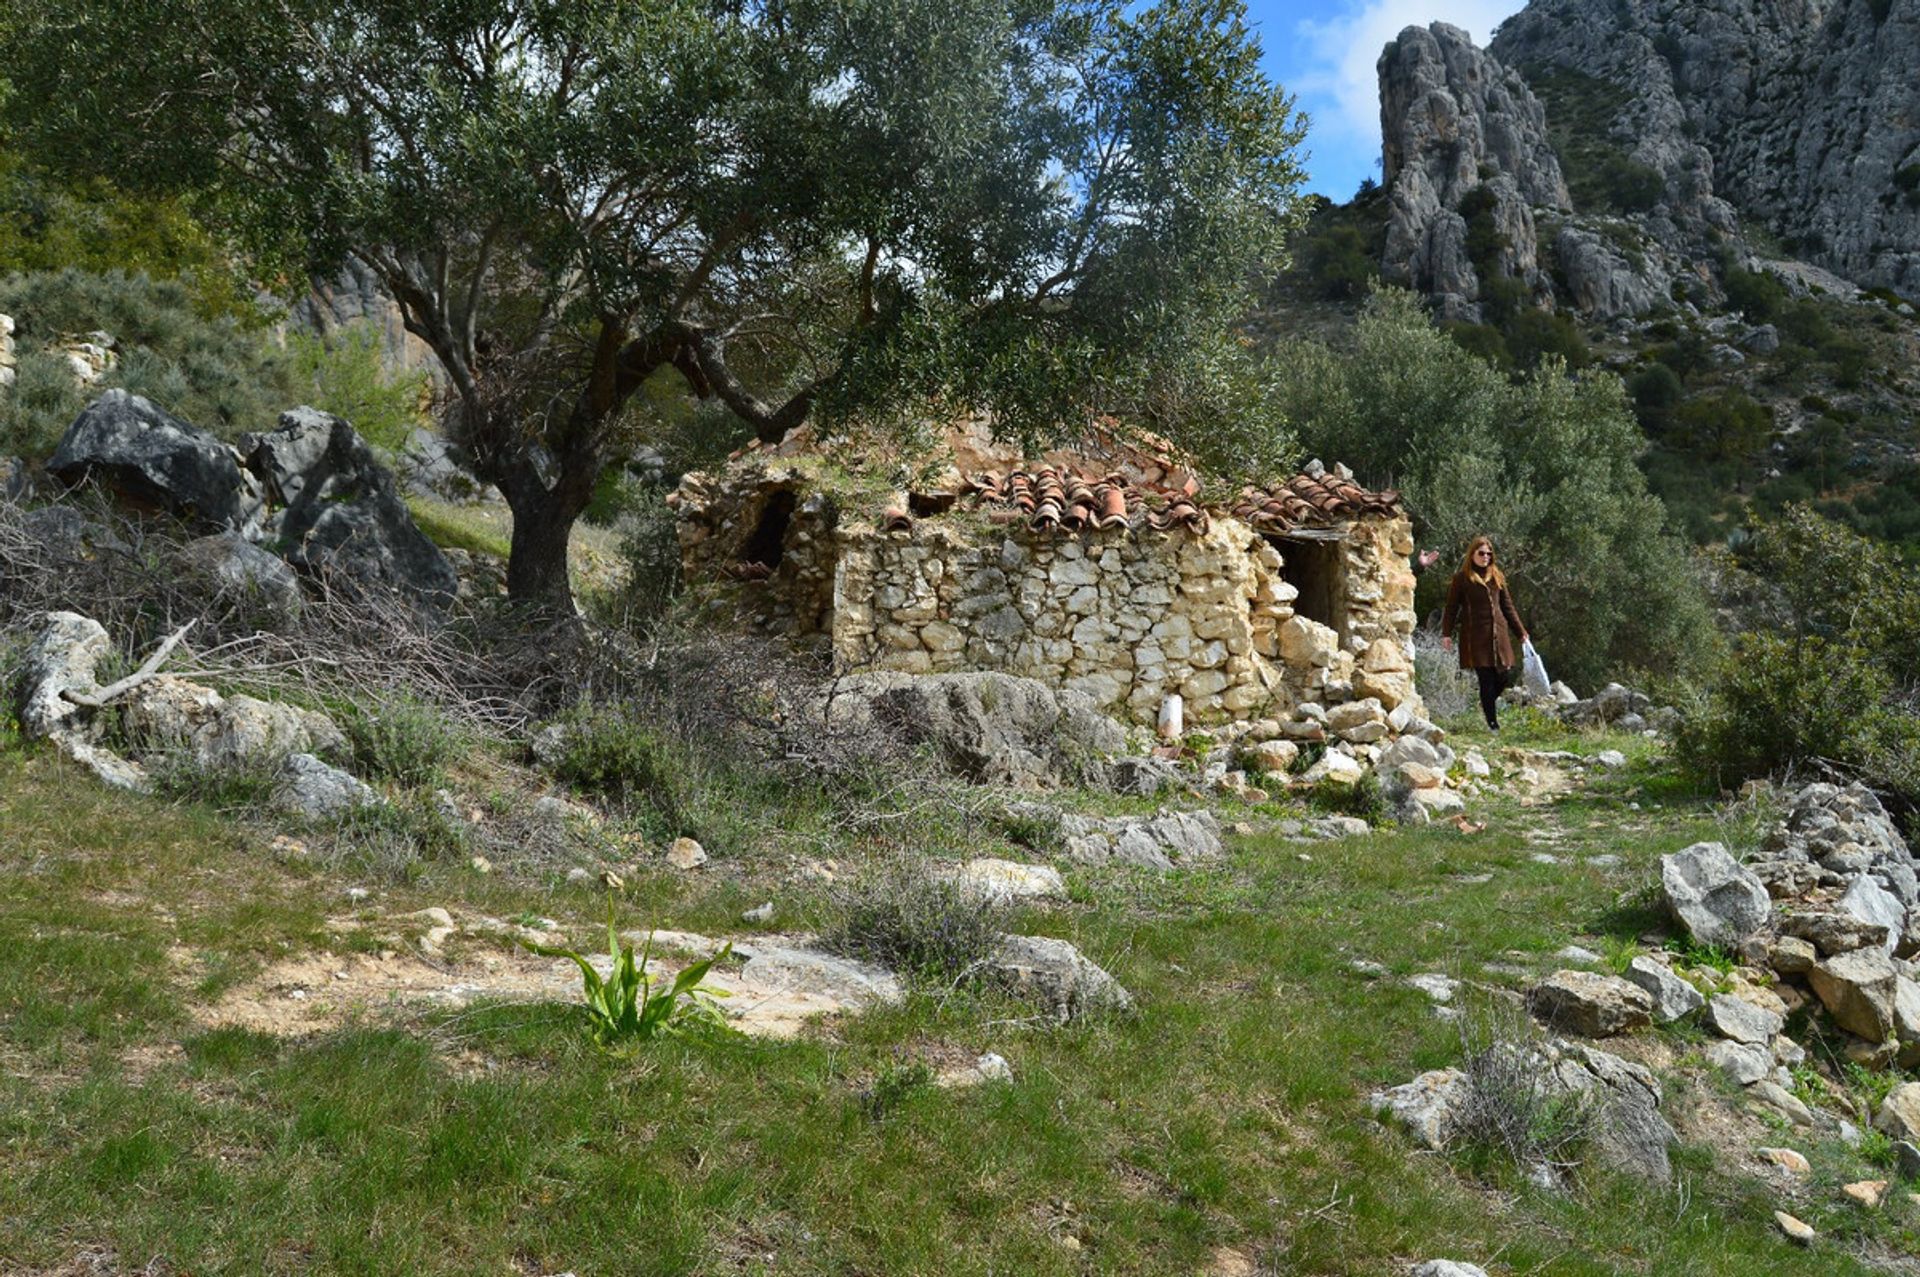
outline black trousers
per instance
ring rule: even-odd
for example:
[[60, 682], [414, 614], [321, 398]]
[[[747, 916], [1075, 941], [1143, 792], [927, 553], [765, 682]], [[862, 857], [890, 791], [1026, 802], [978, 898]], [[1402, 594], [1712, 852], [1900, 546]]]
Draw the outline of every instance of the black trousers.
[[1492, 728], [1498, 729], [1497, 712], [1498, 698], [1506, 686], [1510, 672], [1506, 667], [1474, 667], [1474, 672], [1477, 677], [1481, 707], [1487, 724]]

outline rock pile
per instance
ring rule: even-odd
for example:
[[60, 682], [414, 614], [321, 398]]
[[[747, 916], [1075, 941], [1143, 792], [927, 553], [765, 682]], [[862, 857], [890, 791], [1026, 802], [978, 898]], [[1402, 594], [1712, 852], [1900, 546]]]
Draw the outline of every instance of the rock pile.
[[[447, 560], [416, 526], [390, 474], [378, 463], [366, 442], [343, 420], [303, 407], [283, 414], [275, 431], [245, 436], [239, 450], [169, 414], [142, 397], [115, 388], [97, 397], [68, 428], [46, 469], [65, 484], [99, 483], [136, 509], [164, 511], [209, 534], [273, 546], [291, 566], [350, 588], [390, 591], [416, 605], [435, 608], [453, 597], [459, 583]], [[234, 570], [259, 578], [262, 570], [244, 565]], [[223, 552], [222, 562], [234, 560], [235, 552]]]
[[144, 793], [153, 787], [151, 768], [161, 761], [209, 772], [277, 770], [276, 803], [284, 810], [310, 817], [332, 816], [380, 801], [368, 786], [316, 755], [343, 753], [345, 738], [326, 715], [242, 695], [229, 698], [212, 689], [172, 676], [143, 672], [102, 688], [95, 673], [112, 648], [105, 629], [87, 617], [64, 612], [49, 614], [27, 660], [19, 720], [29, 738], [44, 739], [112, 787]]
[[[1801, 1007], [1816, 1007], [1845, 1037], [1846, 1058], [1870, 1068], [1920, 1066], [1920, 968], [1907, 959], [1920, 950], [1920, 884], [1912, 852], [1878, 800], [1866, 787], [1815, 783], [1786, 797], [1786, 815], [1769, 831], [1751, 862], [1740, 865], [1720, 844], [1702, 843], [1663, 858], [1661, 891], [1665, 905], [1693, 941], [1738, 956], [1743, 965], [1715, 979], [1720, 991], [1695, 1003], [1643, 958], [1633, 976], [1661, 1002], [1661, 1019], [1696, 1013], [1716, 1038], [1708, 1057], [1761, 1099], [1803, 1124], [1822, 1119], [1792, 1095], [1788, 1067], [1806, 1060], [1806, 1050], [1783, 1032], [1786, 1018]], [[1899, 1140], [1920, 1139], [1920, 1085], [1897, 1089], [1874, 1117], [1877, 1126]]]

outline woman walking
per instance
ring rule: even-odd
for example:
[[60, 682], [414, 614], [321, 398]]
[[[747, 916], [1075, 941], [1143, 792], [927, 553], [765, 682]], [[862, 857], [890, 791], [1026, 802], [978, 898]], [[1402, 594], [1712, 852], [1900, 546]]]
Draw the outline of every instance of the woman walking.
[[1481, 535], [1472, 542], [1463, 565], [1452, 578], [1441, 624], [1443, 649], [1451, 650], [1456, 630], [1459, 637], [1459, 667], [1473, 670], [1478, 680], [1481, 707], [1490, 730], [1498, 732], [1497, 700], [1515, 663], [1513, 634], [1524, 643], [1528, 633], [1515, 608], [1503, 574], [1497, 566], [1491, 539]]

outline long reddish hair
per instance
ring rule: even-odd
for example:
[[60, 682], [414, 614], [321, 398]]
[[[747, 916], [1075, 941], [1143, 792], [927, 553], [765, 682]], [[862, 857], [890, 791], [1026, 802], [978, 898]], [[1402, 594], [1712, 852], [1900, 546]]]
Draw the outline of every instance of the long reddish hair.
[[1475, 537], [1468, 547], [1460, 571], [1476, 579], [1480, 578], [1479, 570], [1474, 560], [1479, 549], [1484, 546], [1488, 549], [1490, 556], [1485, 579], [1497, 587], [1506, 588], [1504, 576], [1497, 564], [1497, 555], [1490, 537], [1483, 535]]

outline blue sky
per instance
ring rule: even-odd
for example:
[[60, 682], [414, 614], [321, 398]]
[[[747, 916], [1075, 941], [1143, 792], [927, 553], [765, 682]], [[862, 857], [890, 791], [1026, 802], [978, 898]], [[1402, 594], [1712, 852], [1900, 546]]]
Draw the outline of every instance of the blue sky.
[[1525, 6], [1523, 0], [1248, 0], [1249, 17], [1261, 36], [1267, 72], [1297, 98], [1297, 106], [1311, 117], [1305, 162], [1309, 174], [1308, 189], [1345, 202], [1365, 176], [1379, 177], [1380, 141], [1375, 63], [1383, 46], [1407, 26], [1444, 21], [1463, 28], [1484, 48], [1498, 22]]

